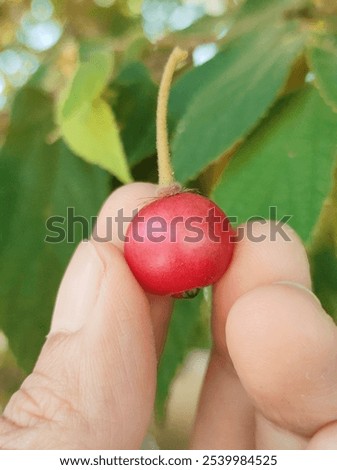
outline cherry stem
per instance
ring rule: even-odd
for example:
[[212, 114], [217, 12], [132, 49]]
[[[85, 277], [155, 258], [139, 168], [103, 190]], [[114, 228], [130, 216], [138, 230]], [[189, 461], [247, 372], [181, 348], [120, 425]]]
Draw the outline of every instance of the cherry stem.
[[188, 55], [187, 51], [182, 50], [177, 46], [172, 52], [165, 67], [160, 86], [159, 91], [157, 109], [157, 148], [158, 162], [159, 184], [160, 187], [167, 187], [175, 184], [174, 173], [173, 168], [171, 164], [169, 144], [167, 122], [167, 118], [169, 94], [172, 82], [173, 76], [178, 64], [186, 59]]

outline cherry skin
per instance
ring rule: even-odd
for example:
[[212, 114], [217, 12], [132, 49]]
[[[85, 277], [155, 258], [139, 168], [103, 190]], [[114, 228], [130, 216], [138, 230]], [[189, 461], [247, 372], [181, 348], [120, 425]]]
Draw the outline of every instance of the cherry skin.
[[150, 203], [140, 210], [130, 224], [127, 230], [124, 248], [125, 259], [136, 278], [145, 291], [153, 294], [181, 297], [198, 288], [213, 284], [220, 279], [227, 269], [231, 259], [234, 245], [232, 239], [234, 232], [224, 212], [214, 203], [208, 199], [197, 194], [189, 192], [182, 192], [174, 195], [162, 197]]

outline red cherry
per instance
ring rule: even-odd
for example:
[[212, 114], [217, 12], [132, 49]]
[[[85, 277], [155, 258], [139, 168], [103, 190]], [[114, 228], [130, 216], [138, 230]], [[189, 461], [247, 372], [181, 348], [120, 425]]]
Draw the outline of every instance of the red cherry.
[[147, 292], [160, 295], [172, 295], [176, 297], [183, 297], [186, 292], [212, 284], [219, 280], [227, 269], [230, 262], [233, 250], [233, 243], [230, 239], [234, 233], [224, 212], [214, 203], [206, 198], [194, 193], [183, 192], [175, 195], [160, 198], [142, 208], [134, 218], [128, 227], [124, 249], [125, 257], [133, 273], [140, 284]]
[[162, 196], [139, 211], [128, 227], [124, 251], [125, 257], [133, 273], [140, 284], [147, 292], [160, 295], [171, 295], [178, 298], [195, 296], [199, 288], [215, 283], [225, 272], [230, 262], [233, 250], [231, 239], [233, 232], [226, 216], [221, 209], [208, 199], [196, 194], [182, 191], [180, 186], [175, 180], [170, 158], [167, 125], [167, 113], [169, 92], [176, 65], [187, 58], [187, 52], [176, 47], [171, 54], [165, 67], [159, 90], [157, 113], [157, 142], [159, 185], [159, 195]]

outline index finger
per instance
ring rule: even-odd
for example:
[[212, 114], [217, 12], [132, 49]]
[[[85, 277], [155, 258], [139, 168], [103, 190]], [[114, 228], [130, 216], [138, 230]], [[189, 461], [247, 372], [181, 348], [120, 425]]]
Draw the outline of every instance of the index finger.
[[213, 303], [212, 326], [214, 345], [200, 401], [192, 443], [192, 447], [201, 448], [220, 449], [237, 448], [252, 448], [256, 445], [254, 439], [255, 425], [255, 412], [250, 398], [241, 384], [228, 353], [225, 333], [227, 317], [231, 308], [240, 297], [256, 287], [284, 280], [292, 281], [307, 287], [311, 285], [309, 266], [304, 247], [295, 232], [289, 227], [284, 227], [285, 237], [276, 237], [274, 242], [273, 222], [267, 222], [263, 224], [252, 223], [243, 225], [238, 229], [243, 235], [235, 248], [232, 262], [227, 272], [219, 282], [215, 285], [213, 293]]

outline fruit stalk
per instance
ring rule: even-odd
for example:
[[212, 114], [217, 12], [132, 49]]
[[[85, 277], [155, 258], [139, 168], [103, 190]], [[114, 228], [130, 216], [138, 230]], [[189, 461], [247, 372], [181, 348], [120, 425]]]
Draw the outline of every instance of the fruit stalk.
[[159, 90], [157, 110], [157, 148], [158, 162], [159, 184], [160, 188], [165, 188], [175, 186], [174, 172], [171, 163], [170, 156], [167, 121], [168, 104], [169, 94], [174, 73], [178, 64], [186, 59], [188, 55], [187, 51], [183, 50], [176, 46], [172, 52], [165, 67]]
[[[159, 91], [157, 114], [157, 141], [159, 176], [159, 189], [154, 200], [140, 209], [128, 227], [124, 249], [124, 256], [135, 277], [144, 290], [151, 294], [164, 296], [169, 295], [175, 298], [193, 298], [201, 288], [213, 284], [221, 278], [229, 266], [233, 251], [232, 237], [233, 231], [225, 213], [214, 203], [201, 195], [186, 191], [174, 180], [174, 175], [170, 160], [167, 125], [168, 98], [174, 72], [178, 63], [187, 58], [187, 52], [175, 47], [165, 68]], [[191, 221], [198, 226], [191, 226]], [[152, 225], [156, 218], [156, 226]]]

